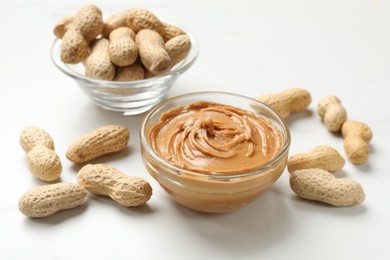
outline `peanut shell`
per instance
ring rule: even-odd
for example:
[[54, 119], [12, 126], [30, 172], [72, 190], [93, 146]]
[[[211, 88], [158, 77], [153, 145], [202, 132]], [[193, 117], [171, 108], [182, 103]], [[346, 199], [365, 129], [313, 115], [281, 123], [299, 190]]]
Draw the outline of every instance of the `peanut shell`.
[[123, 150], [127, 145], [130, 138], [130, 132], [126, 127], [118, 125], [104, 125], [87, 134], [80, 137], [75, 140], [70, 146], [67, 151], [66, 155], [68, 159], [74, 163], [78, 164], [85, 163], [106, 154], [117, 152]]
[[293, 191], [301, 198], [323, 202], [335, 206], [351, 206], [361, 204], [365, 199], [365, 194], [361, 185], [357, 182], [351, 179], [341, 178], [336, 178], [333, 174], [321, 169], [305, 169], [294, 171], [290, 176], [290, 185]]
[[136, 36], [136, 43], [138, 47], [139, 51], [139, 55], [142, 62], [146, 69], [156, 75], [162, 74], [170, 70], [172, 63], [171, 59], [165, 47], [165, 44], [163, 39], [156, 31], [145, 29], [138, 32]]
[[54, 214], [57, 212], [62, 210], [74, 208], [80, 205], [83, 201], [87, 194], [87, 191], [82, 187], [76, 184], [70, 183], [59, 183], [55, 184], [47, 185], [33, 188], [25, 193], [23, 195], [20, 199], [18, 205], [21, 212], [25, 215], [29, 217], [36, 218], [40, 218], [49, 216]]
[[172, 65], [175, 65], [186, 57], [190, 51], [191, 47], [191, 43], [190, 38], [186, 35], [180, 35], [171, 39], [165, 43], [165, 47], [171, 59], [172, 63]]
[[88, 164], [79, 171], [77, 178], [79, 184], [89, 191], [96, 194], [108, 196], [110, 197], [119, 204], [126, 207], [131, 207], [144, 205], [150, 198], [152, 194], [152, 188], [148, 182], [142, 178], [139, 177], [129, 176], [116, 169], [103, 164], [98, 164], [94, 165]]
[[27, 157], [27, 161], [28, 167], [31, 172], [33, 176], [43, 181], [48, 181], [48, 182], [57, 180], [60, 176], [62, 169], [62, 165], [60, 159], [56, 153], [52, 150], [48, 148], [44, 145], [41, 144], [36, 146], [28, 152]]
[[19, 142], [23, 149], [26, 153], [28, 152], [34, 147], [40, 144], [44, 145], [48, 148], [52, 150], [54, 150], [55, 149], [53, 140], [52, 138], [47, 132], [40, 128], [31, 126], [32, 127], [27, 127], [23, 129], [22, 133], [20, 135]]
[[303, 169], [318, 168], [326, 170], [330, 172], [334, 172], [338, 171], [342, 169], [345, 163], [344, 158], [339, 154], [337, 150], [332, 147], [328, 146], [319, 146], [309, 151], [311, 152], [298, 154], [291, 156], [288, 160], [287, 167], [289, 172], [291, 173], [297, 170]]

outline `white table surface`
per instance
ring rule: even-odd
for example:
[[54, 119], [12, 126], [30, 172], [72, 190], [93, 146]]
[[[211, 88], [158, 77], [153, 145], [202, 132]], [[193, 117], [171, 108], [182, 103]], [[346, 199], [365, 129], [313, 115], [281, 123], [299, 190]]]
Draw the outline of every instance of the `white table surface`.
[[[83, 94], [74, 81], [63, 74], [52, 63], [48, 52], [53, 39], [52, 29], [57, 20], [66, 15], [72, 14], [89, 1], [1, 0], [0, 9], [1, 46], [0, 51], [2, 120], [1, 124], [0, 223], [0, 259], [390, 259], [390, 168], [389, 164], [390, 126], [390, 0], [338, 0], [316, 1], [305, 0], [177, 1], [93, 1], [107, 14], [132, 7], [148, 8], [159, 16], [186, 26], [199, 40], [200, 54], [196, 64], [179, 79], [169, 93], [168, 97], [196, 91], [218, 90], [238, 93], [252, 97], [263, 94], [278, 92], [291, 87], [302, 87], [311, 92], [313, 101], [308, 112], [294, 115], [287, 120], [292, 134], [291, 154], [308, 151], [318, 145], [332, 145], [344, 155], [342, 138], [327, 131], [316, 114], [316, 106], [324, 95], [338, 95], [347, 109], [349, 118], [366, 122], [375, 133], [371, 144], [372, 154], [367, 164], [356, 166], [347, 161], [343, 170], [335, 175], [355, 179], [361, 183], [366, 193], [366, 201], [360, 206], [338, 208], [299, 199], [290, 189], [287, 170], [271, 188], [256, 201], [236, 212], [224, 214], [204, 214], [189, 210], [174, 203], [146, 171], [141, 160], [138, 133], [143, 115], [127, 117], [98, 108]], [[36, 125], [48, 131], [55, 140], [56, 150], [63, 162], [62, 181], [76, 182], [77, 167], [72, 165], [65, 157], [66, 148], [74, 138], [104, 124], [123, 124], [129, 128], [132, 135], [128, 149], [121, 153], [104, 157], [95, 161], [106, 163], [129, 174], [145, 177], [153, 185], [153, 196], [146, 206], [139, 208], [123, 208], [107, 198], [90, 195], [81, 207], [59, 213], [44, 219], [29, 219], [20, 213], [17, 206], [20, 196], [29, 189], [44, 183], [34, 179], [27, 169], [26, 156], [18, 141], [20, 133], [25, 126]]]

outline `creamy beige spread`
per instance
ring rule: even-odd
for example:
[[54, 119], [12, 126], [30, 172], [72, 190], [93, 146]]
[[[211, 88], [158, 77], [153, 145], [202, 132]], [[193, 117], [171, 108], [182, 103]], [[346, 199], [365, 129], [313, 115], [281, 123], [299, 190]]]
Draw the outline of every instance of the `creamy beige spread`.
[[283, 141], [280, 131], [273, 125], [271, 121], [261, 116], [235, 107], [205, 101], [201, 101], [185, 106], [178, 106], [162, 114], [159, 122], [150, 129], [148, 138], [151, 146], [161, 158], [178, 167], [185, 169], [203, 173], [216, 174], [221, 173], [225, 174], [245, 172], [254, 169], [267, 163], [281, 150]]

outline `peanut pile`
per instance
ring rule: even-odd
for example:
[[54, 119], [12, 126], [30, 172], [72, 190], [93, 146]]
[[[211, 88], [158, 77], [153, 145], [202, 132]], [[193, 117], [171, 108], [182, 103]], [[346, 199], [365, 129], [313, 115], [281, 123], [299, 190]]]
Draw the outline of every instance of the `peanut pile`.
[[[300, 197], [305, 199], [318, 201], [335, 206], [351, 206], [359, 204], [363, 202], [365, 198], [365, 194], [361, 185], [357, 182], [353, 180], [345, 178], [336, 178], [332, 173], [339, 171], [343, 168], [345, 161], [338, 151], [332, 147], [323, 145], [317, 147], [306, 153], [297, 154], [292, 156], [288, 159], [287, 167], [290, 174], [290, 185], [292, 190]], [[370, 153], [369, 147], [369, 143], [372, 138], [372, 131], [365, 123], [347, 120], [347, 113], [339, 98], [335, 96], [327, 96], [322, 98], [317, 107], [317, 112], [327, 129], [332, 132], [337, 133], [341, 133], [344, 139], [344, 149], [350, 161], [355, 164], [362, 164], [367, 161]], [[309, 92], [303, 89], [297, 88], [291, 88], [276, 94], [268, 94], [257, 97], [258, 100], [271, 107], [282, 118], [286, 118], [292, 113], [305, 111], [311, 103], [311, 96]]]
[[171, 70], [173, 66], [183, 60], [191, 50], [191, 42], [189, 36], [177, 26], [160, 21], [151, 11], [135, 8], [110, 15], [103, 21], [101, 9], [94, 5], [85, 5], [73, 16], [68, 16], [58, 21], [54, 29], [54, 34], [62, 40], [61, 49], [61, 59], [64, 63], [73, 64], [83, 62], [86, 76], [96, 79], [119, 81], [128, 81], [141, 80], [163, 74]]
[[[89, 192], [99, 195], [108, 196], [120, 205], [128, 207], [132, 207], [144, 205], [151, 197], [152, 193], [152, 187], [147, 181], [139, 177], [127, 175], [116, 169], [103, 164], [87, 164], [79, 170], [77, 179], [79, 184], [61, 182], [35, 187], [23, 194], [19, 201], [19, 209], [24, 215], [34, 218], [40, 218], [52, 215], [59, 211], [74, 208], [80, 206]], [[69, 147], [66, 154], [67, 158], [72, 162], [76, 164], [87, 163], [94, 159], [104, 155], [121, 151], [126, 148], [130, 137], [130, 133], [126, 127], [119, 125], [104, 125], [76, 139]], [[22, 147], [28, 154], [28, 161], [29, 167], [34, 176], [44, 181], [50, 182], [59, 179], [62, 169], [60, 159], [54, 152], [54, 144], [53, 140], [47, 132], [37, 127], [26, 127], [22, 132], [20, 136], [20, 143]], [[30, 155], [35, 149], [39, 149], [39, 157]], [[31, 167], [30, 164], [37, 165], [36, 167]]]

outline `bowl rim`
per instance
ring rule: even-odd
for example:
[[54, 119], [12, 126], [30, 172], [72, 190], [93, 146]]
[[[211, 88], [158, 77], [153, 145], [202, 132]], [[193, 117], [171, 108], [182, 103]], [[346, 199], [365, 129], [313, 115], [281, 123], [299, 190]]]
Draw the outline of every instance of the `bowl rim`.
[[[140, 138], [141, 148], [145, 149], [148, 154], [157, 162], [165, 167], [173, 170], [183, 175], [184, 174], [214, 180], [229, 180], [266, 174], [268, 169], [270, 169], [275, 165], [288, 153], [291, 142], [291, 136], [289, 128], [285, 120], [278, 115], [271, 107], [253, 98], [239, 94], [221, 91], [203, 91], [199, 92], [193, 92], [173, 97], [163, 102], [149, 110], [142, 121], [140, 132]], [[217, 173], [213, 174], [207, 173], [203, 173], [185, 169], [178, 167], [162, 159], [149, 144], [146, 135], [146, 124], [149, 118], [169, 104], [177, 100], [188, 97], [200, 95], [227, 95], [235, 97], [247, 99], [249, 101], [259, 105], [272, 115], [272, 120], [276, 120], [283, 128], [279, 129], [285, 137], [284, 143], [282, 149], [276, 154], [277, 155], [265, 164], [249, 171], [241, 173]]]
[[98, 86], [103, 86], [106, 88], [140, 88], [145, 87], [141, 84], [145, 83], [160, 80], [165, 77], [169, 77], [177, 74], [181, 74], [191, 67], [195, 62], [199, 54], [199, 45], [196, 39], [193, 34], [184, 27], [178, 24], [164, 19], [160, 19], [160, 21], [176, 26], [183, 30], [189, 37], [191, 42], [191, 49], [188, 56], [177, 64], [169, 71], [160, 75], [155, 76], [151, 78], [133, 81], [115, 81], [94, 79], [86, 76], [72, 69], [69, 65], [78, 65], [76, 64], [67, 64], [61, 61], [60, 57], [56, 55], [58, 51], [57, 51], [61, 46], [62, 40], [58, 38], [55, 38], [52, 44], [50, 49], [50, 53], [51, 59], [55, 66], [59, 69], [65, 74], [77, 80], [92, 83]]

